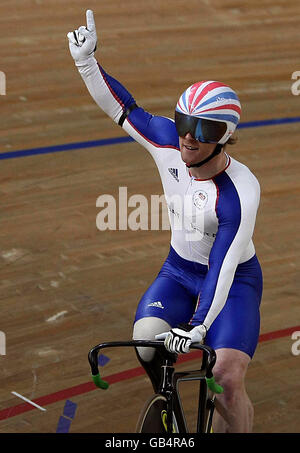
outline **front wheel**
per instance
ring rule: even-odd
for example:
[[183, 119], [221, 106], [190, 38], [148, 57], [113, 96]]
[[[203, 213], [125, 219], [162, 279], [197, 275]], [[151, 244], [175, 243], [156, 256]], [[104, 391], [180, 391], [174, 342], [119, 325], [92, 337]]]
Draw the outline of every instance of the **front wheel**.
[[[161, 395], [157, 394], [149, 399], [141, 412], [136, 428], [136, 433], [167, 433], [167, 401], [165, 397]], [[173, 414], [173, 433], [179, 433], [178, 426], [174, 413]]]

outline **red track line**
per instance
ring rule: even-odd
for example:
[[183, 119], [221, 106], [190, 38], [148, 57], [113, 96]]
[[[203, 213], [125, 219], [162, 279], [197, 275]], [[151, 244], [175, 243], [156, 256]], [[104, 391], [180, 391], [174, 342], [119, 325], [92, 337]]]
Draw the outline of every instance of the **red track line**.
[[[32, 401], [43, 407], [50, 404], [92, 391], [96, 389], [95, 384], [91, 381], [44, 396]], [[105, 380], [111, 384], [127, 380], [145, 374], [143, 367], [137, 367], [105, 377]], [[35, 409], [36, 408], [28, 403], [23, 403], [0, 411], [0, 420], [4, 420]], [[267, 333], [260, 335], [259, 342], [263, 342], [276, 339], [290, 335], [295, 331], [300, 330], [300, 325]], [[200, 354], [197, 350], [187, 355], [181, 355], [179, 358], [178, 363], [194, 360], [199, 357]]]

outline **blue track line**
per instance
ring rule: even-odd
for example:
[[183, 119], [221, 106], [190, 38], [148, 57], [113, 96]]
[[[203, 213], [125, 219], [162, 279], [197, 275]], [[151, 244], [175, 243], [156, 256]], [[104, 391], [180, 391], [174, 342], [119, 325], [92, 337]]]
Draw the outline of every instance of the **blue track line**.
[[[8, 152], [4, 152], [0, 153], [0, 160], [22, 157], [44, 154], [73, 150], [82, 149], [105, 146], [109, 145], [132, 142], [135, 140], [128, 136], [122, 136], [124, 137], [119, 137], [97, 140], [59, 145], [22, 150]], [[279, 125], [291, 123], [295, 123], [300, 122], [300, 117], [293, 117], [289, 118], [281, 118], [266, 120], [239, 123], [238, 128], [249, 128], [269, 126]]]

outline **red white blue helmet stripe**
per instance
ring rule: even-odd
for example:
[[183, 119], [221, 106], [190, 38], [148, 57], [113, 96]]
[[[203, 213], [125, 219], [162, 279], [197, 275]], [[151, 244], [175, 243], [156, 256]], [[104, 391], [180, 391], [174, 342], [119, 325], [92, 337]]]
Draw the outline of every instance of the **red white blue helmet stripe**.
[[227, 125], [227, 130], [224, 136], [218, 143], [225, 143], [236, 128], [240, 120], [241, 106], [238, 96], [230, 87], [220, 82], [214, 81], [201, 81], [190, 86], [181, 96], [178, 101], [176, 108], [178, 112], [200, 118], [204, 118], [208, 120], [225, 122]]

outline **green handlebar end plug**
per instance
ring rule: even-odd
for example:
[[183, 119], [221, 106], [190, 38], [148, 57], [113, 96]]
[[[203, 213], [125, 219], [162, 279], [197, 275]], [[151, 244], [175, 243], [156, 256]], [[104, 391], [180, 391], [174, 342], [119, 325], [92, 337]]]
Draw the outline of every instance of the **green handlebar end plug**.
[[206, 380], [208, 388], [213, 392], [219, 394], [223, 393], [223, 387], [216, 383], [214, 377], [208, 378], [206, 376]]
[[102, 389], [107, 389], [109, 387], [109, 383], [106, 381], [102, 380], [99, 373], [96, 375], [92, 375], [92, 377], [94, 384], [98, 387]]

